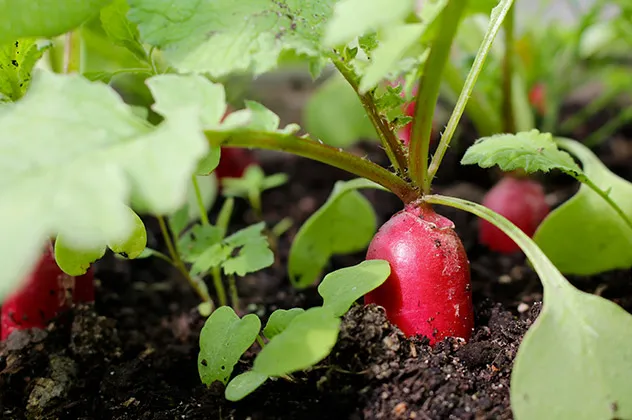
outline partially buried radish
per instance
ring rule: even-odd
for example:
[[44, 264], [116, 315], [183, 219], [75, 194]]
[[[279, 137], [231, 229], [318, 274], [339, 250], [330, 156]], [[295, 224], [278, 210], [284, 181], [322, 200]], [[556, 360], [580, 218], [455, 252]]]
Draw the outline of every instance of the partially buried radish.
[[248, 166], [256, 163], [256, 162], [249, 150], [240, 148], [222, 147], [220, 161], [214, 172], [219, 181], [224, 178], [241, 178]]
[[391, 274], [384, 284], [365, 296], [365, 304], [374, 303], [385, 308], [387, 318], [408, 336], [421, 335], [428, 337], [432, 345], [447, 337], [459, 337], [467, 341], [471, 336], [474, 321], [469, 264], [463, 245], [455, 231], [453, 222], [437, 213], [427, 204], [409, 204], [401, 211], [397, 213], [379, 229], [368, 248], [367, 259], [383, 259], [389, 262], [391, 267]]
[[[492, 210], [508, 219], [530, 237], [534, 234], [538, 226], [551, 210], [547, 203], [543, 189], [540, 184], [532, 180], [525, 178], [520, 179], [506, 176], [501, 180], [484, 196], [482, 204]], [[490, 223], [481, 219], [479, 223], [479, 242], [495, 251], [505, 253], [512, 253], [520, 250], [517, 244], [499, 229]]]
[[52, 319], [65, 310], [69, 308], [72, 302], [94, 302], [94, 276], [92, 266], [85, 275], [75, 277], [67, 275], [57, 266], [51, 247], [47, 247], [34, 269], [24, 281], [21, 288], [8, 297], [2, 304], [1, 317], [1, 339], [5, 340], [13, 331], [34, 328], [44, 329]]

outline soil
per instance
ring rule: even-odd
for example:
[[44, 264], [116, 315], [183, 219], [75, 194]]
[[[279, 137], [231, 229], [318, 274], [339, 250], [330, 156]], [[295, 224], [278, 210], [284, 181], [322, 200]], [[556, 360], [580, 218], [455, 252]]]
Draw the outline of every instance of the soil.
[[[380, 307], [355, 305], [344, 318], [338, 342], [329, 357], [309, 371], [294, 375], [294, 384], [284, 380], [270, 381], [238, 404], [225, 401], [221, 385], [207, 388], [200, 383], [197, 368], [198, 337], [204, 320], [197, 311], [198, 301], [188, 286], [169, 265], [157, 259], [122, 261], [110, 255], [96, 265], [98, 281], [96, 304], [78, 306], [44, 330], [14, 334], [0, 350], [0, 411], [3, 419], [351, 419], [512, 419], [509, 403], [509, 381], [513, 360], [523, 335], [539, 313], [542, 295], [539, 281], [520, 255], [496, 255], [476, 243], [477, 221], [472, 215], [443, 207], [439, 211], [454, 221], [470, 258], [476, 313], [476, 332], [468, 344], [449, 339], [432, 348], [417, 339], [407, 339], [387, 321]], [[280, 154], [265, 154], [263, 169], [269, 173], [282, 171], [291, 175], [291, 183], [263, 195], [264, 218], [272, 224], [289, 215], [296, 223], [279, 243], [279, 264], [239, 280], [241, 307], [262, 317], [263, 321], [276, 308], [306, 307], [321, 304], [314, 287], [299, 292], [290, 288], [284, 267], [292, 237], [305, 219], [325, 201], [336, 180], [349, 179], [349, 175], [316, 162]], [[436, 191], [477, 201], [496, 178], [495, 172], [457, 165], [460, 152], [467, 145], [467, 141], [452, 149], [439, 174]], [[621, 270], [587, 278], [570, 278], [581, 289], [606, 296], [632, 312], [632, 271]], [[632, 145], [624, 131], [599, 148], [599, 154], [616, 173], [632, 180]], [[373, 202], [382, 223], [402, 206], [394, 196], [378, 191], [365, 191], [365, 195]], [[562, 176], [547, 177], [546, 188], [554, 206], [572, 194], [576, 186]], [[255, 219], [245, 203], [239, 202], [233, 222], [235, 230]], [[385, 164], [385, 159], [376, 144], [364, 142], [353, 150]], [[362, 254], [334, 257], [327, 271], [361, 262]], [[148, 218], [149, 247], [164, 247], [154, 221]], [[246, 370], [253, 360], [254, 350], [246, 354], [236, 368], [236, 373]]]

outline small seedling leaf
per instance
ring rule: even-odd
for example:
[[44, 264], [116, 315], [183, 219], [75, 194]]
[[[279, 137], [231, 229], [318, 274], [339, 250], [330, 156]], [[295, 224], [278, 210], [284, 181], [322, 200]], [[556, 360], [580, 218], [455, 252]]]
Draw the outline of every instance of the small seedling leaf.
[[177, 247], [183, 260], [192, 263], [196, 261], [207, 250], [217, 244], [223, 239], [221, 229], [212, 225], [208, 225], [196, 224], [186, 231], [179, 240]]
[[321, 140], [326, 144], [336, 147], [348, 147], [361, 139], [377, 139], [377, 134], [366, 113], [356, 93], [348, 82], [340, 75], [336, 73], [323, 83], [308, 100], [304, 110], [305, 128], [312, 138]]
[[3, 102], [3, 96], [9, 100], [14, 101], [19, 99], [23, 96], [30, 84], [32, 70], [44, 53], [52, 44], [47, 41], [42, 41], [26, 38], [19, 40], [8, 42], [0, 47], [0, 102]]
[[92, 249], [86, 249], [76, 250], [67, 245], [63, 236], [59, 235], [56, 239], [54, 249], [55, 259], [58, 266], [67, 274], [71, 276], [79, 276], [86, 273], [92, 263], [102, 258], [105, 253], [106, 249], [105, 245], [95, 247]]
[[632, 315], [607, 299], [580, 291], [569, 283], [531, 238], [506, 219], [481, 205], [450, 197], [428, 196], [427, 200], [431, 203], [453, 206], [470, 212], [494, 224], [518, 244], [529, 259], [542, 282], [544, 290], [542, 311], [523, 339], [514, 362], [510, 386], [511, 406], [516, 420], [526, 420], [546, 418], [565, 419], [632, 418], [632, 376], [628, 374], [632, 369]]
[[230, 401], [239, 401], [251, 393], [264, 383], [270, 376], [253, 371], [248, 371], [237, 376], [231, 380], [225, 390], [225, 398]]
[[[625, 222], [605, 200], [583, 183], [576, 194], [550, 213], [540, 225], [534, 236], [534, 240], [561, 271], [568, 274], [589, 275], [611, 270], [632, 267], [632, 231]], [[576, 156], [582, 163], [585, 176], [602, 190], [609, 191], [608, 195], [622, 210], [628, 217], [632, 219], [632, 184], [613, 173], [586, 147], [575, 141], [560, 139], [560, 144]]]
[[314, 307], [295, 317], [283, 332], [277, 335], [263, 348], [254, 361], [253, 370], [261, 374], [269, 376], [281, 376], [311, 367], [326, 357], [334, 346], [338, 336], [340, 321], [330, 310], [322, 307]]
[[[186, 189], [198, 160], [208, 152], [208, 145], [193, 108], [183, 109], [154, 128], [136, 115], [111, 88], [99, 82], [90, 82], [77, 75], [60, 75], [40, 70], [35, 72], [30, 89], [20, 101], [5, 106], [0, 113], [0, 231], [12, 239], [0, 245], [0, 264], [3, 268], [3, 280], [0, 284], [0, 298], [15, 286], [15, 282], [26, 274], [37, 260], [41, 244], [51, 236], [62, 235], [70, 249], [93, 250], [107, 243], [126, 241], [137, 227], [123, 204], [133, 201], [154, 214], [169, 214], [179, 209], [186, 199]], [[54, 137], [50, 133], [64, 133]]]
[[157, 2], [153, 0], [129, 0], [130, 8], [129, 19], [137, 23], [144, 41], [161, 49], [169, 63], [181, 72], [192, 72], [207, 73], [216, 78], [235, 72], [250, 72], [257, 76], [276, 67], [283, 52], [295, 52], [310, 60], [312, 67], [319, 67], [326, 52], [320, 45], [324, 24], [331, 17], [334, 0], [295, 3], [287, 0], [275, 1], [248, 0], [244, 1], [222, 0], [201, 2], [197, 0], [185, 0], [178, 2], [178, 8], [169, 2]]
[[147, 241], [147, 234], [144, 223], [138, 215], [127, 206], [129, 217], [133, 228], [128, 237], [123, 240], [114, 240], [107, 243], [107, 246], [115, 253], [129, 259], [134, 259], [141, 255], [146, 247]]
[[246, 168], [245, 172], [241, 178], [233, 178], [227, 177], [222, 180], [223, 194], [228, 197], [239, 197], [252, 200], [252, 197], [258, 197], [265, 191], [282, 185], [286, 183], [288, 179], [287, 174], [279, 173], [268, 176], [267, 177], [259, 165], [251, 165]]
[[341, 0], [335, 6], [333, 15], [326, 27], [323, 43], [326, 47], [333, 47], [350, 42], [356, 37], [375, 31], [390, 27], [394, 24], [403, 22], [414, 9], [416, 0], [403, 0], [394, 2], [390, 0], [376, 0], [367, 2], [366, 0]]
[[581, 177], [582, 170], [568, 153], [559, 149], [550, 133], [541, 133], [535, 129], [530, 131], [513, 134], [499, 134], [477, 140], [475, 144], [469, 147], [461, 161], [462, 165], [477, 164], [483, 168], [487, 168], [497, 165], [504, 171], [510, 171], [518, 169], [522, 169], [528, 173], [540, 171], [545, 172], [556, 169], [575, 177]]
[[100, 16], [101, 25], [110, 40], [116, 45], [126, 48], [140, 60], [144, 61], [148, 61], [148, 56], [140, 40], [140, 35], [135, 24], [129, 21], [126, 16], [129, 8], [126, 0], [113, 0], [109, 5], [101, 9]]
[[270, 339], [284, 331], [293, 319], [298, 315], [305, 312], [303, 308], [293, 308], [288, 310], [280, 309], [275, 310], [271, 315], [263, 331], [266, 338]]
[[316, 281], [332, 255], [357, 252], [365, 249], [377, 230], [377, 219], [374, 211], [369, 201], [356, 190], [360, 188], [375, 188], [382, 189], [376, 183], [363, 179], [358, 179], [347, 182], [338, 181], [326, 203], [303, 224], [297, 234], [291, 246], [288, 263], [288, 270], [290, 278], [294, 286], [301, 288], [307, 287]]
[[323, 307], [329, 309], [337, 316], [341, 316], [346, 313], [356, 300], [378, 287], [387, 279], [390, 274], [390, 266], [388, 262], [383, 260], [366, 260], [355, 266], [340, 269], [327, 274], [318, 288], [319, 294], [323, 297], [324, 301]]
[[0, 39], [0, 44], [7, 42], [12, 42], [19, 38], [30, 37], [39, 37], [46, 38], [60, 35], [75, 28], [93, 16], [97, 15], [100, 9], [108, 4], [112, 0], [40, 0], [36, 2], [16, 0], [0, 0]]
[[200, 351], [198, 357], [198, 367], [200, 378], [204, 384], [209, 385], [216, 381], [220, 381], [224, 384], [227, 384], [234, 367], [244, 353], [255, 341], [260, 331], [261, 325], [259, 318], [253, 314], [247, 315], [240, 319], [230, 307], [223, 306], [216, 309], [206, 321], [200, 335]]

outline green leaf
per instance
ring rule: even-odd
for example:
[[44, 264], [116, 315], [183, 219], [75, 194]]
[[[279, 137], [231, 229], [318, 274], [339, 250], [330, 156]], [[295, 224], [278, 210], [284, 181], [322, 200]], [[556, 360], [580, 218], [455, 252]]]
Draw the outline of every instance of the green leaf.
[[[582, 184], [576, 194], [550, 213], [540, 225], [534, 236], [534, 240], [561, 271], [569, 274], [590, 275], [610, 270], [628, 268], [632, 266], [632, 230], [607, 202], [586, 184]], [[615, 202], [629, 218], [632, 218], [632, 184], [613, 173], [586, 147], [575, 141], [560, 139], [560, 144], [572, 153], [581, 161], [585, 176], [602, 190], [608, 191], [609, 198]]]
[[226, 177], [222, 179], [223, 195], [230, 197], [240, 197], [248, 199], [251, 205], [257, 210], [261, 210], [261, 195], [264, 191], [278, 187], [286, 183], [289, 177], [285, 174], [281, 173], [266, 176], [260, 166], [254, 164], [247, 167], [241, 178], [234, 178]]
[[[194, 106], [198, 111], [198, 116], [204, 129], [217, 128], [226, 110], [226, 102], [225, 91], [222, 85], [213, 83], [204, 77], [197, 75], [183, 75], [165, 74], [152, 77], [146, 83], [156, 101], [151, 109], [166, 118], [183, 107]], [[196, 174], [201, 175], [208, 175], [218, 166], [220, 158], [220, 147], [212, 147], [209, 153], [200, 161]]]
[[138, 215], [127, 206], [129, 217], [132, 221], [133, 229], [125, 240], [116, 240], [110, 241], [107, 245], [113, 252], [122, 256], [128, 259], [135, 259], [143, 252], [146, 247], [147, 241], [147, 233], [144, 224]]
[[254, 342], [259, 333], [261, 325], [259, 318], [253, 314], [249, 314], [240, 319], [230, 307], [223, 306], [216, 309], [206, 321], [200, 335], [200, 351], [198, 357], [198, 369], [201, 380], [204, 384], [209, 385], [216, 381], [220, 381], [226, 385], [234, 368], [243, 354]]
[[271, 315], [263, 331], [266, 338], [271, 339], [275, 336], [279, 334], [286, 329], [290, 322], [298, 315], [305, 312], [303, 308], [293, 308], [288, 310], [280, 309], [275, 310]]
[[177, 246], [179, 252], [183, 260], [192, 263], [196, 261], [205, 251], [214, 245], [218, 244], [223, 239], [221, 229], [212, 225], [208, 225], [196, 224], [186, 231], [179, 240]]
[[239, 401], [251, 393], [264, 383], [269, 378], [267, 375], [252, 371], [248, 371], [237, 376], [230, 381], [225, 391], [225, 398], [230, 401]]
[[382, 189], [376, 183], [363, 179], [357, 179], [347, 182], [338, 181], [326, 203], [303, 224], [297, 233], [291, 246], [288, 262], [288, 272], [293, 285], [299, 288], [305, 288], [316, 281], [332, 255], [352, 253], [364, 250], [377, 230], [377, 217], [369, 201], [355, 190], [361, 188], [375, 188]]
[[334, 74], [317, 89], [315, 93], [310, 96], [304, 109], [303, 119], [306, 131], [310, 133], [311, 137], [322, 141], [326, 144], [336, 147], [347, 147], [362, 139], [377, 139], [377, 134], [366, 113], [356, 93], [349, 83], [340, 74]]
[[373, 88], [381, 81], [385, 78], [387, 74], [393, 70], [403, 58], [410, 54], [409, 51], [412, 48], [418, 48], [420, 38], [426, 28], [426, 24], [405, 24], [389, 27], [384, 33], [377, 48], [373, 52], [371, 58], [371, 62], [363, 72], [363, 76], [359, 86], [359, 92], [362, 94]]
[[8, 0], [0, 0], [0, 39], [0, 44], [7, 42], [12, 42], [19, 38], [30, 37], [53, 37], [69, 31], [77, 27], [89, 18], [98, 14], [99, 10], [113, 0], [40, 0], [36, 1]]
[[154, 128], [137, 117], [112, 89], [98, 82], [89, 82], [77, 75], [59, 75], [38, 70], [34, 75], [31, 87], [21, 100], [4, 108], [0, 114], [0, 169], [3, 175], [0, 179], [0, 231], [12, 239], [0, 245], [0, 264], [3, 268], [3, 279], [0, 283], [0, 298], [14, 286], [15, 282], [27, 273], [37, 258], [41, 244], [49, 237], [60, 234], [72, 249], [94, 249], [105, 243], [116, 243], [127, 240], [136, 227], [124, 204], [133, 199], [154, 214], [168, 214], [179, 208], [186, 198], [186, 188], [198, 161], [208, 150], [208, 144], [192, 109], [186, 109]]
[[333, 15], [326, 27], [323, 43], [326, 47], [335, 47], [341, 44], [345, 44], [357, 37], [373, 31], [378, 31], [391, 26], [396, 23], [401, 23], [408, 15], [414, 11], [415, 0], [400, 0], [396, 1], [386, 0], [375, 0], [371, 1], [359, 0], [341, 0], [336, 4]]
[[323, 307], [330, 309], [337, 316], [341, 316], [346, 313], [356, 300], [378, 287], [387, 279], [391, 272], [389, 262], [382, 260], [368, 260], [354, 266], [340, 269], [327, 274], [318, 288], [319, 294], [323, 297], [324, 301]]
[[228, 237], [221, 242], [211, 246], [198, 256], [191, 269], [191, 274], [195, 276], [208, 271], [213, 267], [222, 266], [225, 274], [236, 274], [241, 277], [249, 273], [258, 271], [273, 264], [274, 260], [274, 255], [269, 247], [268, 239], [262, 232], [266, 224], [262, 222], [243, 229]]
[[328, 309], [320, 307], [314, 307], [295, 317], [283, 332], [277, 335], [263, 348], [254, 361], [253, 371], [270, 376], [281, 376], [310, 367], [322, 360], [328, 355], [335, 344], [338, 335], [340, 320]]
[[632, 331], [632, 316], [617, 305], [603, 298], [579, 291], [568, 282], [532, 239], [505, 218], [478, 204], [450, 197], [436, 196], [426, 196], [427, 202], [451, 206], [468, 211], [492, 223], [502, 230], [518, 244], [532, 263], [544, 287], [543, 308], [536, 321], [527, 332], [519, 348], [513, 367], [510, 390], [512, 412], [517, 420], [545, 418], [566, 419], [632, 418], [632, 376], [628, 374], [632, 369], [632, 336], [626, 332]]
[[100, 18], [103, 29], [111, 41], [116, 45], [124, 47], [134, 54], [137, 58], [143, 61], [148, 61], [148, 55], [143, 46], [140, 40], [140, 35], [135, 24], [129, 21], [126, 16], [129, 10], [128, 4], [126, 0], [113, 0], [109, 5], [100, 10]]
[[461, 164], [477, 164], [485, 169], [497, 165], [504, 171], [511, 171], [517, 169], [522, 169], [529, 173], [538, 171], [547, 172], [553, 169], [557, 169], [574, 177], [579, 177], [583, 172], [567, 152], [559, 150], [550, 133], [541, 133], [535, 129], [530, 131], [513, 134], [499, 134], [477, 140], [475, 144], [469, 147], [461, 160]]
[[77, 250], [67, 245], [63, 236], [59, 235], [58, 236], [55, 241], [54, 250], [55, 259], [58, 266], [67, 274], [71, 276], [79, 276], [85, 274], [93, 263], [104, 256], [106, 249], [105, 245], [100, 246], [96, 246], [92, 249], [83, 249]]
[[149, 0], [129, 0], [131, 8], [129, 15], [130, 20], [137, 23], [144, 41], [162, 49], [168, 62], [180, 71], [207, 73], [216, 78], [235, 72], [251, 72], [257, 75], [275, 68], [283, 51], [295, 52], [310, 59], [313, 66], [322, 65], [324, 52], [320, 45], [324, 25], [330, 17], [335, 0], [327, 0], [311, 2], [252, 0], [243, 1], [223, 0], [210, 1], [184, 0], [178, 2]]
[[19, 99], [23, 96], [30, 84], [32, 70], [47, 49], [51, 46], [50, 42], [26, 38], [15, 41], [9, 42], [0, 47], [0, 102], [3, 95], [11, 101], [15, 101]]

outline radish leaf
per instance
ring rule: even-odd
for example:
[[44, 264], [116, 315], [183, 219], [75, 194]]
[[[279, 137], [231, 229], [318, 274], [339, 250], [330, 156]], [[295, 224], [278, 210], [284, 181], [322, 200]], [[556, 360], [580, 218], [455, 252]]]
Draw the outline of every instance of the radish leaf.
[[257, 356], [254, 362], [253, 371], [269, 376], [281, 376], [310, 367], [322, 360], [328, 355], [335, 344], [338, 336], [340, 321], [329, 309], [321, 307], [314, 307], [296, 316], [281, 333], [273, 337]]
[[230, 307], [223, 306], [216, 309], [206, 321], [199, 338], [200, 350], [198, 357], [198, 369], [201, 380], [204, 384], [209, 385], [216, 381], [220, 381], [226, 385], [234, 368], [242, 355], [254, 342], [260, 331], [261, 325], [259, 318], [253, 314], [247, 315], [240, 319]]
[[15, 41], [9, 42], [0, 47], [0, 102], [7, 99], [13, 101], [20, 99], [26, 91], [30, 84], [32, 70], [47, 49], [51, 46], [51, 42], [39, 41], [32, 39], [26, 38]]
[[179, 240], [177, 244], [178, 251], [184, 261], [190, 262], [194, 262], [209, 248], [217, 244], [223, 239], [221, 228], [211, 225], [196, 224], [185, 232]]
[[[575, 195], [554, 210], [545, 218], [534, 235], [534, 240], [561, 271], [568, 274], [589, 275], [611, 270], [632, 267], [632, 230], [608, 203], [587, 185], [583, 184]], [[613, 173], [588, 149], [579, 143], [571, 140], [559, 139], [559, 143], [581, 161], [585, 175], [602, 190], [608, 190], [608, 197], [632, 220], [632, 184]]]
[[233, 72], [251, 72], [257, 75], [275, 68], [283, 52], [295, 52], [310, 59], [313, 68], [321, 68], [326, 51], [319, 45], [324, 23], [331, 16], [334, 0], [307, 2], [254, 0], [239, 1], [229, 0], [204, 1], [196, 0], [183, 0], [178, 2], [176, 8], [171, 1], [141, 0], [129, 0], [130, 8], [129, 19], [137, 23], [144, 41], [163, 50], [165, 57], [173, 67], [184, 72], [208, 73], [214, 77], [221, 77]]
[[317, 211], [301, 226], [292, 243], [288, 259], [288, 271], [290, 279], [295, 287], [302, 288], [307, 287], [318, 279], [332, 255], [353, 253], [364, 250], [377, 230], [377, 217], [369, 201], [356, 190], [360, 188], [383, 188], [365, 179], [356, 179], [348, 182], [337, 182], [326, 203]]
[[323, 280], [318, 289], [319, 294], [323, 297], [324, 301], [323, 307], [329, 309], [337, 316], [342, 316], [347, 312], [354, 302], [386, 281], [391, 272], [389, 262], [382, 260], [368, 260], [362, 262], [355, 266], [340, 269], [328, 274]]
[[98, 14], [99, 10], [112, 0], [40, 0], [36, 1], [8, 0], [0, 0], [0, 39], [0, 44], [7, 42], [12, 42], [19, 38], [30, 37], [53, 37], [69, 31], [77, 27], [90, 18]]
[[248, 371], [237, 376], [230, 381], [225, 390], [225, 398], [230, 401], [239, 401], [251, 393], [265, 382], [269, 378], [267, 375], [252, 371]]
[[632, 316], [620, 307], [607, 299], [580, 291], [569, 283], [531, 238], [502, 216], [478, 204], [455, 198], [439, 196], [425, 196], [429, 203], [452, 206], [472, 213], [494, 224], [519, 245], [531, 262], [543, 285], [544, 293], [542, 310], [536, 321], [526, 333], [520, 346], [514, 363], [510, 390], [512, 411], [517, 420], [546, 418], [567, 419], [632, 418], [632, 376], [628, 374], [632, 369]]
[[177, 210], [186, 198], [186, 188], [199, 159], [207, 153], [208, 145], [198, 121], [195, 107], [186, 107], [154, 128], [138, 117], [111, 88], [98, 82], [90, 82], [77, 75], [59, 75], [43, 71], [36, 71], [30, 89], [20, 101], [3, 107], [0, 116], [0, 169], [3, 175], [0, 179], [0, 230], [13, 239], [0, 246], [0, 264], [3, 268], [3, 279], [0, 283], [0, 298], [15, 286], [15, 282], [27, 273], [38, 257], [41, 245], [49, 236], [61, 234], [70, 248], [81, 250], [93, 250], [105, 244], [125, 241], [136, 228], [127, 208], [121, 205], [133, 200], [155, 214], [168, 214]]
[[513, 134], [499, 134], [477, 140], [474, 145], [470, 146], [460, 162], [465, 165], [470, 164], [477, 164], [483, 168], [487, 168], [497, 165], [502, 171], [510, 171], [518, 169], [522, 169], [528, 173], [538, 172], [548, 172], [553, 169], [557, 169], [577, 178], [582, 176], [581, 169], [567, 152], [559, 150], [550, 133], [542, 133], [535, 129], [530, 131]]
[[146, 62], [151, 61], [145, 49], [140, 40], [140, 35], [137, 26], [126, 18], [129, 8], [126, 0], [115, 0], [101, 10], [100, 15], [101, 26], [111, 41], [116, 45], [126, 48], [140, 60]]
[[271, 339], [275, 336], [279, 334], [286, 329], [290, 322], [298, 315], [306, 311], [301, 308], [293, 308], [288, 310], [280, 309], [275, 310], [271, 315], [263, 331], [266, 338]]

